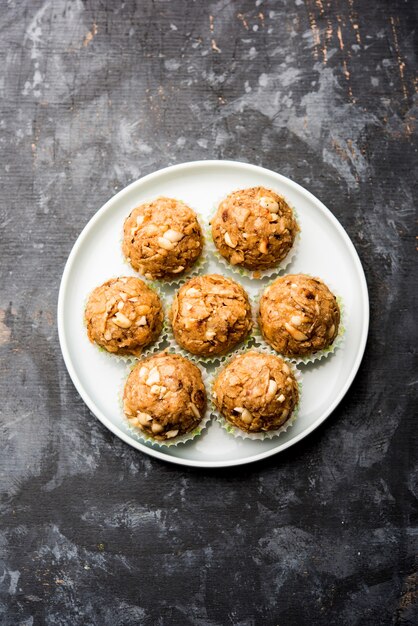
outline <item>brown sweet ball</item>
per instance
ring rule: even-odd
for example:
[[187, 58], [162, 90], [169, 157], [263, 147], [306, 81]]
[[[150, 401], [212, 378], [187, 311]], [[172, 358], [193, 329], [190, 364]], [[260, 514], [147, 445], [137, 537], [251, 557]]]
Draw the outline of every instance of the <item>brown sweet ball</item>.
[[287, 255], [292, 247], [299, 229], [292, 210], [284, 198], [273, 191], [263, 187], [254, 187], [230, 193], [220, 204], [212, 222], [212, 235], [216, 246], [221, 255], [233, 265], [241, 266], [250, 270], [263, 270], [277, 266]]
[[320, 279], [301, 274], [281, 276], [265, 290], [260, 300], [259, 317], [259, 326], [266, 341], [278, 352], [290, 357], [301, 357], [313, 354], [330, 346], [337, 336], [340, 322], [340, 310], [336, 297]]
[[125, 385], [123, 400], [124, 411], [130, 424], [157, 440], [166, 440], [183, 435], [195, 429], [199, 424], [204, 416], [206, 404], [206, 392], [199, 368], [187, 359], [179, 355], [167, 353], [161, 353], [140, 361], [132, 370]]
[[120, 277], [108, 281], [93, 290], [88, 300], [85, 311], [88, 338], [109, 352], [121, 355], [131, 354], [139, 356], [145, 347], [154, 342], [160, 334], [163, 323], [163, 311], [161, 301], [157, 294], [140, 279], [135, 277]]
[[251, 307], [245, 290], [236, 282], [220, 275], [213, 274], [194, 277], [182, 286], [175, 296], [170, 313], [169, 313], [175, 338], [178, 344], [191, 353], [197, 355], [206, 357], [224, 354], [247, 336], [252, 327]]
[[215, 405], [226, 420], [243, 431], [254, 433], [279, 429], [291, 416], [299, 400], [298, 384], [289, 366], [279, 357], [254, 351], [250, 351], [233, 359], [216, 377], [213, 387], [213, 397]]
[[134, 269], [147, 278], [154, 279], [173, 279], [190, 269], [202, 252], [203, 242], [202, 231], [194, 211], [181, 201], [164, 197], [160, 197], [153, 201], [145, 203], [134, 209], [124, 223], [124, 235], [122, 247], [123, 253]]

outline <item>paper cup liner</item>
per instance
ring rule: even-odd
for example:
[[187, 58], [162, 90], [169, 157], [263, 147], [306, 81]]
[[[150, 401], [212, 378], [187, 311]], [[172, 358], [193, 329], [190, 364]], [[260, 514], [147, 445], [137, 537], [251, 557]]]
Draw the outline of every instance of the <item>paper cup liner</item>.
[[[123, 395], [126, 382], [130, 372], [137, 363], [129, 365], [126, 375], [122, 379], [122, 384], [119, 393], [119, 403], [121, 412], [124, 420], [128, 425], [128, 429], [131, 435], [137, 440], [147, 444], [150, 444], [159, 448], [164, 448], [178, 445], [192, 440], [201, 435], [204, 429], [206, 429], [212, 417], [211, 404], [208, 392], [208, 382], [209, 376], [206, 371], [199, 368], [207, 395], [207, 399], [205, 412], [200, 422], [192, 431], [165, 441], [159, 441], [148, 435], [130, 424], [123, 410]], [[174, 351], [169, 349], [163, 352], [172, 352], [178, 354], [178, 350]]]
[[[212, 390], [214, 381], [218, 374], [233, 358], [232, 356], [228, 361], [217, 368], [211, 375], [209, 380], [210, 394], [210, 400], [212, 407], [212, 413], [216, 420], [227, 433], [238, 438], [262, 441], [277, 437], [288, 430], [295, 422], [298, 416], [299, 412], [302, 389], [302, 375], [295, 365], [285, 358], [281, 357], [289, 367], [293, 374], [298, 384], [299, 400], [290, 417], [282, 426], [275, 430], [250, 433], [239, 428], [230, 423], [219, 411], [213, 401]], [[255, 347], [250, 350], [275, 356], [279, 356], [277, 353], [267, 346]]]
[[[209, 224], [205, 228], [206, 238], [208, 242], [208, 247], [209, 251], [223, 267], [240, 276], [249, 278], [251, 280], [260, 280], [266, 278], [270, 278], [278, 275], [284, 273], [294, 259], [297, 253], [301, 235], [301, 231], [297, 212], [293, 206], [285, 199], [288, 205], [293, 211], [294, 218], [297, 224], [298, 228], [293, 244], [286, 256], [274, 267], [263, 270], [250, 270], [241, 266], [232, 264], [220, 254], [214, 242], [212, 235], [211, 221], [215, 215], [220, 203], [226, 196], [222, 196], [217, 202], [209, 220]], [[275, 192], [283, 197], [279, 192]], [[229, 193], [234, 193], [235, 190]]]
[[[258, 315], [259, 301], [261, 296], [261, 292], [255, 297], [256, 307], [254, 333], [254, 338], [256, 347], [267, 347], [275, 353], [293, 364], [300, 365], [310, 364], [325, 358], [336, 352], [336, 350], [343, 347], [345, 339], [345, 320], [346, 316], [345, 309], [342, 297], [338, 295], [333, 286], [327, 281], [325, 284], [336, 297], [340, 310], [340, 321], [337, 335], [332, 344], [326, 348], [309, 355], [299, 357], [283, 355], [272, 347], [265, 339], [261, 331], [258, 321]], [[273, 281], [265, 286], [263, 292], [274, 282]], [[314, 276], [304, 272], [305, 275], [315, 278]]]
[[[197, 217], [197, 219], [201, 228], [203, 244], [201, 253], [192, 266], [187, 270], [178, 275], [178, 277], [174, 276], [167, 279], [148, 279], [153, 283], [157, 282], [162, 287], [166, 287], [170, 288], [180, 286], [192, 277], [200, 274], [202, 270], [208, 262], [208, 248], [203, 216], [187, 203], [186, 204], [193, 210]], [[144, 280], [147, 280], [147, 278], [134, 269], [130, 262], [123, 254], [122, 250], [123, 234], [121, 236], [119, 248], [123, 262], [140, 277]]]
[[[110, 352], [95, 342], [93, 342], [94, 347], [101, 353], [112, 360], [126, 364], [134, 364], [140, 359], [162, 351], [163, 347], [166, 343], [168, 327], [166, 297], [162, 292], [159, 285], [154, 282], [147, 281], [142, 278], [140, 279], [151, 289], [156, 292], [161, 301], [163, 312], [163, 322], [161, 331], [159, 335], [152, 343], [145, 347], [139, 356], [132, 354], [123, 355]], [[84, 314], [88, 299], [90, 294], [86, 297], [83, 312], [83, 323], [86, 329], [86, 323]], [[111, 280], [119, 277], [112, 277], [107, 280]]]
[[[209, 366], [217, 363], [221, 364], [233, 356], [246, 352], [254, 342], [255, 338], [254, 332], [256, 325], [254, 302], [253, 298], [246, 292], [248, 297], [251, 309], [251, 314], [253, 325], [251, 330], [245, 338], [229, 349], [226, 353], [219, 355], [203, 356], [194, 354], [188, 351], [179, 344], [176, 339], [173, 330], [172, 325], [167, 316], [167, 332], [166, 339], [170, 348], [190, 360], [199, 365], [207, 365]], [[168, 304], [167, 312], [171, 308], [174, 297], [173, 297]]]

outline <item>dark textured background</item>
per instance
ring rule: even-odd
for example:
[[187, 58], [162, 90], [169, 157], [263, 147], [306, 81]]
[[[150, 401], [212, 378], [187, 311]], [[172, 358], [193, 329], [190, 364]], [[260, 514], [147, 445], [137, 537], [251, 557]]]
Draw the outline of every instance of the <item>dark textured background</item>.
[[[414, 77], [418, 4], [413, 1], [357, 0], [200, 1], [10, 0], [1, 4], [0, 83], [1, 370], [0, 375], [0, 624], [5, 625], [149, 625], [244, 626], [412, 624], [418, 619], [416, 499], [416, 317], [416, 237], [413, 201], [417, 191], [417, 81]], [[338, 410], [308, 439], [282, 454], [257, 465], [221, 471], [191, 470], [152, 460], [113, 437], [87, 410], [69, 379], [60, 354], [55, 318], [58, 287], [65, 260], [81, 228], [110, 196], [138, 177], [172, 163], [209, 158], [244, 160], [271, 168], [306, 186], [333, 210], [355, 243], [367, 274], [371, 299], [371, 328], [366, 355], [355, 382]]]

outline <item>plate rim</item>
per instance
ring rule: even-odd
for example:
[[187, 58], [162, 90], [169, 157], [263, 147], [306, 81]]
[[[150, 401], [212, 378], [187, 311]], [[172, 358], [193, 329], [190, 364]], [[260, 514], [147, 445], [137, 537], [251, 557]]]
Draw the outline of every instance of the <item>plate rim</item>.
[[[319, 199], [297, 182], [268, 168], [240, 161], [216, 159], [190, 161], [161, 168], [134, 181], [115, 194], [101, 206], [87, 222], [75, 241], [65, 264], [59, 288], [57, 311], [58, 334], [61, 351], [67, 371], [79, 395], [96, 418], [117, 437], [132, 447], [161, 460], [178, 465], [191, 467], [212, 468], [231, 467], [253, 463], [277, 454], [296, 444], [306, 437], [322, 424], [332, 413], [346, 395], [358, 371], [364, 355], [369, 331], [370, 305], [366, 276], [358, 253], [346, 230], [334, 215]], [[64, 325], [64, 302], [67, 286], [78, 251], [94, 226], [104, 213], [108, 211], [112, 204], [120, 200], [134, 188], [143, 185], [164, 174], [187, 169], [221, 165], [227, 167], [239, 167], [256, 172], [264, 172], [291, 186], [313, 203], [331, 221], [345, 241], [355, 264], [360, 281], [360, 285], [365, 309], [362, 315], [363, 323], [359, 349], [350, 373], [336, 398], [324, 412], [308, 427], [292, 439], [273, 448], [242, 459], [232, 459], [228, 461], [211, 461], [187, 459], [170, 455], [130, 438], [106, 417], [85, 391], [72, 362], [68, 348]]]

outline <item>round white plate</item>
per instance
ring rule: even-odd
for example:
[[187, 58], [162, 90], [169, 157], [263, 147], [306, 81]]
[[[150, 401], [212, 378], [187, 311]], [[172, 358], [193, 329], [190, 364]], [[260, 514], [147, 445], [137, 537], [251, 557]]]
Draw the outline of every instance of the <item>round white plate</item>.
[[[267, 169], [243, 163], [227, 161], [197, 161], [169, 167], [149, 175], [133, 183], [110, 199], [92, 218], [81, 233], [72, 250], [63, 273], [58, 302], [58, 325], [61, 348], [67, 368], [75, 386], [88, 407], [103, 424], [124, 441], [151, 456], [182, 465], [209, 467], [233, 466], [266, 458], [296, 443], [315, 429], [329, 416], [347, 392], [359, 367], [364, 351], [368, 332], [369, 308], [366, 280], [358, 255], [346, 232], [330, 211], [308, 191], [285, 177]], [[301, 229], [301, 238], [297, 255], [285, 272], [304, 272], [318, 276], [335, 288], [344, 301], [346, 334], [344, 346], [327, 358], [303, 369], [303, 386], [300, 413], [295, 424], [279, 437], [262, 442], [234, 438], [213, 422], [201, 436], [185, 444], [163, 448], [142, 443], [133, 436], [125, 423], [119, 403], [119, 393], [127, 367], [116, 359], [101, 352], [88, 341], [83, 323], [83, 314], [86, 298], [93, 288], [113, 276], [135, 274], [122, 258], [120, 247], [124, 219], [134, 207], [148, 199], [162, 195], [181, 199], [200, 212], [206, 222], [213, 211], [215, 202], [232, 190], [259, 185], [271, 188], [284, 195], [297, 211]], [[264, 281], [240, 280], [251, 294], [257, 293]], [[206, 272], [226, 272], [215, 260], [211, 260]]]

